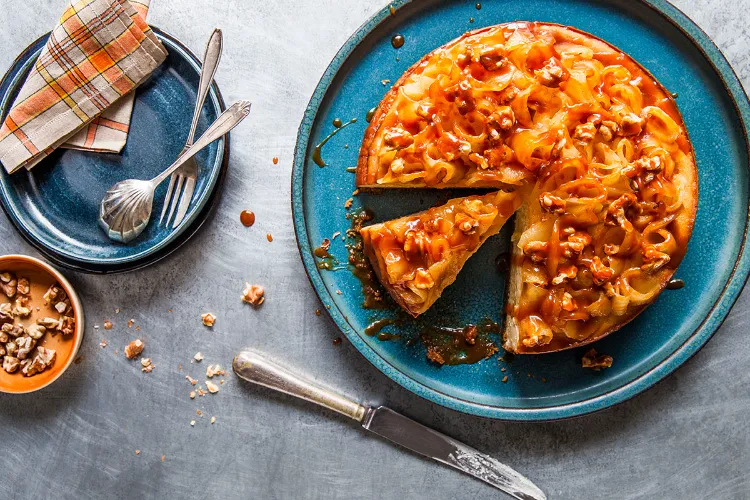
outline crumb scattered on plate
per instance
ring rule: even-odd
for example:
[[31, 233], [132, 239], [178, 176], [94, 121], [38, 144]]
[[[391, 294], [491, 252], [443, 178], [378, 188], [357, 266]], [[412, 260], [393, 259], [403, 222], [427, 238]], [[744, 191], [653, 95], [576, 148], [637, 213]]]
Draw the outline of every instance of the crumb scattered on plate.
[[589, 368], [598, 371], [602, 369], [608, 368], [612, 366], [613, 360], [612, 356], [607, 355], [603, 354], [598, 354], [596, 350], [592, 348], [583, 356], [582, 361], [582, 368]]

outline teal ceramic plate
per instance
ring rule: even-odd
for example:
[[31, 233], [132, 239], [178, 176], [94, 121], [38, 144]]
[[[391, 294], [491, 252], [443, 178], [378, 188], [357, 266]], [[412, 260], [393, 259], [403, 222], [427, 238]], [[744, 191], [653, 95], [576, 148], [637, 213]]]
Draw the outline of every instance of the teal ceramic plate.
[[[310, 102], [299, 131], [292, 181], [293, 216], [302, 258], [315, 290], [337, 325], [360, 352], [382, 372], [417, 395], [455, 410], [493, 418], [530, 421], [565, 418], [596, 411], [630, 398], [667, 376], [703, 346], [723, 321], [747, 280], [749, 262], [745, 247], [748, 216], [748, 129], [750, 106], [734, 72], [710, 39], [686, 16], [665, 1], [521, 0], [484, 1], [478, 10], [474, 1], [395, 1], [395, 16], [386, 8], [374, 16], [347, 41], [324, 74]], [[476, 364], [440, 367], [428, 361], [422, 344], [403, 341], [425, 325], [455, 326], [488, 318], [501, 323], [506, 275], [494, 271], [494, 258], [509, 247], [507, 231], [488, 241], [466, 266], [457, 280], [423, 318], [386, 328], [404, 339], [384, 342], [363, 333], [370, 321], [395, 312], [363, 310], [361, 286], [348, 270], [319, 271], [312, 250], [325, 238], [348, 227], [345, 204], [354, 189], [354, 175], [346, 170], [356, 165], [367, 110], [377, 105], [389, 86], [381, 80], [396, 81], [407, 68], [425, 54], [471, 29], [518, 20], [543, 21], [575, 26], [621, 48], [653, 73], [670, 91], [679, 93], [677, 101], [695, 148], [700, 178], [699, 209], [688, 253], [675, 275], [686, 282], [684, 289], [667, 291], [632, 323], [594, 345], [598, 351], [614, 356], [613, 367], [600, 372], [581, 369], [580, 360], [586, 348], [538, 356], [517, 356], [509, 364], [494, 357]], [[353, 205], [371, 208], [377, 221], [404, 215], [428, 207], [448, 194], [425, 191], [357, 195]], [[334, 129], [332, 119], [359, 118], [322, 146], [322, 158], [329, 165], [321, 169], [312, 160], [313, 148]], [[331, 253], [344, 264], [347, 254], [339, 237], [331, 245]], [[406, 37], [403, 47], [394, 50], [390, 39], [397, 33]]]
[[[152, 178], [173, 162], [183, 148], [192, 119], [199, 79], [200, 63], [179, 41], [155, 28], [157, 35], [169, 53], [167, 59], [137, 91], [127, 144], [121, 154], [103, 154], [59, 149], [30, 171], [21, 171], [9, 176], [3, 169], [0, 175], [0, 202], [9, 218], [23, 236], [50, 259], [64, 266], [91, 272], [113, 272], [142, 267], [162, 258], [186, 241], [202, 224], [209, 212], [229, 159], [227, 138], [218, 140], [196, 156], [199, 172], [193, 199], [185, 219], [175, 230], [157, 225], [167, 184], [157, 189], [151, 223], [141, 236], [132, 243], [121, 244], [110, 241], [98, 225], [99, 204], [106, 190], [118, 181], [128, 178]], [[5, 117], [47, 38], [46, 34], [28, 47], [18, 58], [0, 83], [0, 116]], [[224, 105], [215, 82], [204, 106], [198, 129], [198, 135], [220, 114]]]

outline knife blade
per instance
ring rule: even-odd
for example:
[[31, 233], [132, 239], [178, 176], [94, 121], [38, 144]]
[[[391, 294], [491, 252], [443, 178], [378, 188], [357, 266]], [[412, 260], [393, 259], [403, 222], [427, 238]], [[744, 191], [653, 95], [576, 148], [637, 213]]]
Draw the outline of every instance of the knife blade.
[[361, 425], [366, 429], [412, 451], [450, 466], [475, 477], [503, 491], [513, 497], [522, 500], [539, 500], [546, 499], [546, 495], [528, 479], [516, 471], [493, 458], [445, 435], [427, 427], [384, 406], [369, 408]]
[[546, 500], [546, 495], [529, 480], [515, 470], [493, 458], [383, 406], [373, 408], [358, 403], [300, 377], [252, 350], [242, 350], [234, 359], [232, 365], [234, 372], [244, 380], [312, 402], [342, 414], [357, 421], [366, 429], [412, 451], [440, 462], [477, 478], [520, 500]]

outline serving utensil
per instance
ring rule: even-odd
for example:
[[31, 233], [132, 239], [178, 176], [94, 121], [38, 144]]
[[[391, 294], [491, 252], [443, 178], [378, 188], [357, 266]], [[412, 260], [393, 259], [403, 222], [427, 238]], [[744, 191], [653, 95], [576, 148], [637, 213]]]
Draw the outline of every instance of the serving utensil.
[[514, 470], [495, 459], [410, 419], [384, 406], [374, 408], [355, 402], [317, 385], [264, 358], [261, 354], [251, 350], [243, 350], [234, 358], [232, 366], [235, 373], [244, 380], [315, 403], [353, 419], [358, 422], [366, 429], [408, 449], [469, 474], [499, 489], [512, 497], [523, 500], [546, 500], [546, 495], [529, 480]]
[[101, 203], [99, 223], [109, 238], [121, 242], [127, 242], [131, 241], [141, 234], [149, 222], [152, 211], [154, 192], [157, 186], [182, 165], [210, 143], [226, 134], [244, 119], [248, 115], [251, 105], [250, 101], [238, 101], [221, 114], [216, 120], [192, 146], [169, 167], [156, 177], [150, 180], [129, 179], [117, 183], [108, 190]]
[[[190, 158], [170, 176], [170, 180], [164, 201], [159, 222], [168, 227], [176, 206], [178, 208], [171, 227], [175, 228], [180, 224], [185, 216], [194, 192], [198, 171], [198, 166], [194, 158]], [[185, 145], [180, 155], [184, 154], [193, 144], [193, 140], [204, 103], [218, 66], [221, 56], [223, 44], [223, 37], [220, 29], [215, 29], [208, 40], [201, 70], [196, 103], [191, 126]], [[168, 206], [169, 213], [165, 220]]]

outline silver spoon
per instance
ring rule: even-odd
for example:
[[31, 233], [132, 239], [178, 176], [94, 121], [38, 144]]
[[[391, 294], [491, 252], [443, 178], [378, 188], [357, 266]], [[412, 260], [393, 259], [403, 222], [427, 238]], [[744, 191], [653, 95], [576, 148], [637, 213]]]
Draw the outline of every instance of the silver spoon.
[[108, 190], [101, 203], [99, 223], [102, 228], [110, 239], [120, 242], [127, 243], [139, 236], [148, 224], [151, 217], [155, 188], [184, 163], [212, 142], [226, 134], [244, 119], [248, 115], [251, 105], [250, 101], [238, 101], [220, 115], [194, 144], [167, 169], [151, 180], [128, 179], [117, 183]]

